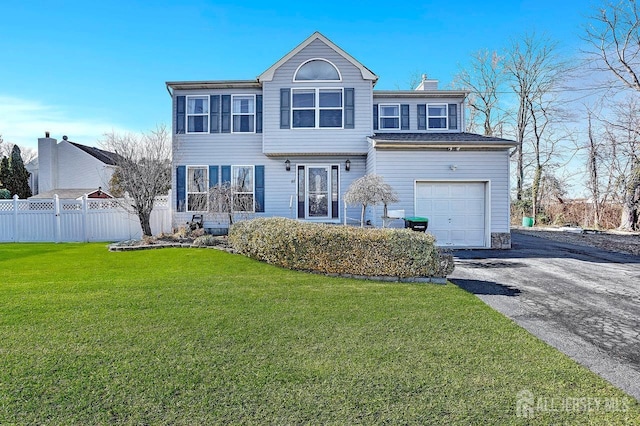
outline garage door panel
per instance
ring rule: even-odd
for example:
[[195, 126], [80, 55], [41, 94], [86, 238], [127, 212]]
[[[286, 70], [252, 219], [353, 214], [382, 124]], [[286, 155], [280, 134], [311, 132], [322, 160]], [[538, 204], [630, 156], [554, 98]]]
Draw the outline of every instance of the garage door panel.
[[471, 199], [466, 201], [466, 207], [468, 210], [475, 211], [479, 211], [484, 209], [484, 200], [482, 199]]
[[484, 220], [484, 215], [470, 215], [466, 217], [467, 221], [467, 228], [472, 229], [480, 229], [484, 230], [484, 225], [485, 227]]
[[485, 245], [485, 183], [479, 182], [417, 182], [416, 187], [416, 203], [415, 216], [427, 216], [429, 220], [428, 232], [435, 236], [438, 245], [443, 246], [470, 247], [481, 247]]

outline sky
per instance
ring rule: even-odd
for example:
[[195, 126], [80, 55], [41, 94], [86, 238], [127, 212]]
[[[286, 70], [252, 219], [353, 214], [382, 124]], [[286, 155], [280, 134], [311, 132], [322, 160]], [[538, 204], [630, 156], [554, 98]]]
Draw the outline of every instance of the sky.
[[572, 0], [480, 1], [357, 2], [325, 0], [321, 2], [255, 1], [230, 2], [154, 0], [64, 1], [0, 0], [0, 133], [5, 141], [35, 149], [45, 130], [59, 140], [66, 134], [71, 141], [96, 147], [106, 132], [145, 132], [160, 124], [171, 125], [171, 99], [165, 87], [165, 81], [254, 79], [315, 31], [319, 31], [381, 77], [375, 89], [407, 89], [411, 75], [425, 73], [445, 88], [473, 53], [483, 49], [501, 49], [512, 39], [532, 31], [556, 40], [563, 55], [569, 58], [579, 54], [583, 29], [594, 5], [589, 1]]

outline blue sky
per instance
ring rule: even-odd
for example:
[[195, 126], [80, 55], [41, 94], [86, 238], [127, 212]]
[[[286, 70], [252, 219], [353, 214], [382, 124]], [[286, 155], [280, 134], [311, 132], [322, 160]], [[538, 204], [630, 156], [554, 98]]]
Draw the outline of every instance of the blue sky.
[[315, 31], [321, 32], [381, 77], [376, 89], [405, 88], [412, 73], [426, 73], [446, 86], [472, 53], [484, 48], [499, 49], [511, 39], [531, 30], [558, 40], [561, 51], [568, 56], [578, 55], [582, 27], [591, 11], [591, 2], [534, 0], [520, 1], [481, 1], [354, 2], [325, 0], [321, 2], [281, 2], [153, 1], [24, 1], [0, 1], [0, 133], [6, 141], [34, 148], [46, 129], [58, 140], [64, 135], [79, 143], [97, 145], [102, 134], [111, 131], [146, 131], [161, 123], [170, 124], [170, 98], [165, 88], [165, 81], [190, 80], [253, 79]]

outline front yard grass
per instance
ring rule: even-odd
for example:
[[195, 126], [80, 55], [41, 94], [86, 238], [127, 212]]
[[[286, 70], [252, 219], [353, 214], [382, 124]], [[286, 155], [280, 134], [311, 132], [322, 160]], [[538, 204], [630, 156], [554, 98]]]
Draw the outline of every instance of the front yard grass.
[[[294, 272], [215, 250], [178, 249], [109, 253], [103, 244], [0, 244], [0, 424], [380, 424], [638, 424], [640, 412], [637, 402], [454, 285], [443, 286], [371, 282]], [[515, 416], [519, 391], [530, 390], [535, 400], [532, 419]]]

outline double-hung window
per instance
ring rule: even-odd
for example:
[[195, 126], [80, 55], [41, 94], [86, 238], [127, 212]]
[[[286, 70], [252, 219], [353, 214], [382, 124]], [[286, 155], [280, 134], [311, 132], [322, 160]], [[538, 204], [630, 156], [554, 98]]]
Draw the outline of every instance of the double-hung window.
[[187, 211], [192, 211], [196, 212], [201, 211], [207, 211], [208, 168], [205, 166], [189, 166], [187, 169]]
[[254, 168], [253, 166], [232, 166], [232, 180], [233, 202], [233, 211], [238, 212], [255, 212], [255, 191]]
[[187, 109], [186, 113], [187, 119], [187, 133], [209, 133], [209, 96], [205, 95], [199, 96], [187, 96]]
[[380, 104], [379, 107], [379, 129], [395, 130], [400, 129], [400, 104]]
[[251, 133], [255, 132], [255, 95], [232, 95], [232, 117], [233, 125], [232, 132], [237, 133], [243, 132], [246, 133]]
[[448, 104], [428, 104], [427, 107], [427, 116], [428, 129], [448, 129]]
[[292, 89], [292, 118], [293, 128], [342, 128], [343, 124], [343, 92], [341, 88], [333, 89], [326, 89], [313, 88], [309, 89]]

